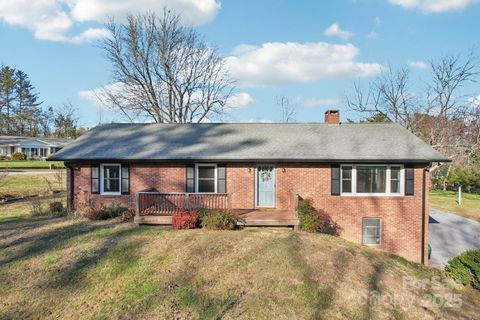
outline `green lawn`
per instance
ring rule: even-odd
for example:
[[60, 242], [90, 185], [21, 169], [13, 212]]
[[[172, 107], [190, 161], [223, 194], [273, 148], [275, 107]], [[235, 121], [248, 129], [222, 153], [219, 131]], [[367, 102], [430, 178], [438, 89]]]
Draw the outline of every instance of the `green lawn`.
[[24, 201], [0, 206], [0, 319], [44, 318], [49, 319], [221, 319], [371, 319], [476, 318], [480, 307], [480, 292], [447, 279], [444, 272], [429, 268], [327, 235], [266, 229], [231, 231], [213, 231], [197, 230], [179, 231], [112, 221], [92, 222], [79, 218], [29, 215], [30, 202]]
[[57, 161], [43, 161], [39, 160], [35, 161], [34, 160], [16, 161], [10, 161], [2, 160], [4, 161], [0, 161], [0, 169], [8, 168], [9, 169], [24, 169], [28, 168], [39, 169], [49, 169], [50, 164], [52, 164], [56, 167], [64, 167], [64, 166], [63, 162]]
[[453, 212], [466, 217], [475, 219], [480, 221], [480, 195], [474, 194], [462, 193], [462, 206], [459, 206], [457, 200], [458, 196], [456, 192], [447, 191], [446, 192], [435, 190], [430, 193], [430, 206], [434, 208], [442, 209], [448, 211]]

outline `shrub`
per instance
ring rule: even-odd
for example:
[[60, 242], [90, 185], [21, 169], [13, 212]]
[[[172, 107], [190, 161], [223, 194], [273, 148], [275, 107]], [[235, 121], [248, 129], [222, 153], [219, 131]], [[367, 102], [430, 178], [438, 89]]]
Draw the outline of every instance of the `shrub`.
[[51, 202], [49, 205], [50, 211], [53, 212], [58, 212], [62, 210], [63, 210], [63, 206], [62, 202], [55, 201], [57, 202]]
[[239, 216], [231, 210], [207, 210], [202, 211], [201, 224], [203, 228], [214, 230], [231, 230], [235, 229], [237, 224], [240, 220]]
[[0, 156], [0, 160], [10, 160], [10, 156], [1, 154]]
[[32, 216], [36, 216], [45, 215], [47, 212], [44, 207], [44, 204], [41, 198], [37, 197], [33, 197], [30, 202], [30, 213]]
[[12, 160], [18, 161], [25, 160], [27, 159], [26, 155], [22, 152], [14, 152], [12, 156]]
[[446, 272], [453, 278], [457, 281], [465, 285], [470, 284], [476, 288], [476, 289], [480, 290], [480, 249], [472, 250], [466, 251], [462, 253], [458, 256], [450, 260], [445, 268]]
[[300, 229], [304, 231], [311, 232], [322, 232], [322, 226], [323, 222], [319, 212], [313, 207], [311, 199], [304, 199], [299, 201], [298, 210], [298, 214], [300, 225]]
[[51, 202], [49, 205], [49, 211], [53, 214], [57, 215], [61, 215], [66, 213], [66, 211], [64, 207], [62, 202], [58, 201], [54, 201], [56, 202]]
[[324, 211], [315, 209], [312, 204], [312, 200], [307, 198], [299, 201], [298, 210], [298, 215], [300, 222], [300, 229], [304, 231], [311, 232], [318, 232], [333, 235], [338, 235], [340, 229], [337, 223], [332, 220]]
[[127, 208], [117, 205], [106, 206], [102, 205], [98, 206], [93, 205], [87, 207], [82, 211], [82, 215], [88, 219], [93, 220], [104, 220], [113, 218], [118, 217], [124, 213], [127, 209]]
[[126, 209], [120, 216], [120, 221], [123, 222], [127, 222], [132, 221], [135, 215], [135, 212], [129, 209]]
[[112, 205], [105, 207], [106, 212], [109, 218], [113, 218], [121, 216], [127, 209], [128, 211], [128, 209], [122, 206], [115, 204], [113, 205]]
[[188, 212], [184, 210], [180, 210], [179, 212], [175, 213], [172, 217], [172, 227], [175, 229], [191, 229], [196, 228], [199, 224], [199, 218], [200, 216], [198, 211], [192, 211]]

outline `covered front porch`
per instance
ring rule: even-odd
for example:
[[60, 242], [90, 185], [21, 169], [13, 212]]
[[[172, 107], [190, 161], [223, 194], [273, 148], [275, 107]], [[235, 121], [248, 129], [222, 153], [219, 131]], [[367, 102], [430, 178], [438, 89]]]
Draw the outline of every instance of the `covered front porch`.
[[299, 226], [298, 216], [295, 210], [263, 208], [250, 209], [232, 209], [231, 205], [231, 198], [230, 194], [224, 193], [170, 193], [148, 192], [139, 192], [136, 197], [136, 213], [134, 221], [138, 224], [147, 224], [170, 225], [172, 222], [172, 215], [181, 210], [197, 210], [202, 208], [215, 210], [226, 209], [231, 209], [235, 211], [240, 217], [238, 225], [245, 227], [289, 227], [295, 229]]

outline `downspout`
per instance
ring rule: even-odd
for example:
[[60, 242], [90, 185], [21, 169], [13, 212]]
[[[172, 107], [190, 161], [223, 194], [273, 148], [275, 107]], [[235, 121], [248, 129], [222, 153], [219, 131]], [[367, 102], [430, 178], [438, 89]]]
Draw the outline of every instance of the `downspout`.
[[69, 185], [68, 189], [69, 195], [69, 199], [70, 199], [67, 204], [68, 209], [70, 212], [74, 210], [74, 168], [70, 165], [66, 163], [65, 164], [65, 168], [66, 166], [69, 170], [70, 177], [69, 178]]
[[427, 168], [424, 168], [422, 172], [423, 172], [422, 191], [422, 229], [421, 250], [421, 264], [425, 265], [425, 235], [426, 227], [425, 229], [426, 217], [426, 176]]

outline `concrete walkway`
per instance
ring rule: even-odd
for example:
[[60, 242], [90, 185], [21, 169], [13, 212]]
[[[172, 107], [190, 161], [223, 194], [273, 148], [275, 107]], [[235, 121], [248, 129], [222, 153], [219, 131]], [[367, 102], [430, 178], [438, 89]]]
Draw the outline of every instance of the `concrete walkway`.
[[464, 251], [474, 249], [480, 248], [480, 222], [459, 216], [453, 213], [443, 211], [431, 208], [430, 210], [429, 229], [429, 242], [432, 247], [432, 254], [430, 262], [431, 266], [443, 268], [449, 260]]

